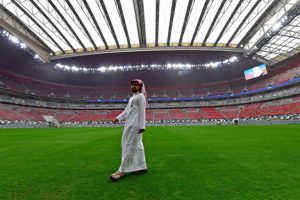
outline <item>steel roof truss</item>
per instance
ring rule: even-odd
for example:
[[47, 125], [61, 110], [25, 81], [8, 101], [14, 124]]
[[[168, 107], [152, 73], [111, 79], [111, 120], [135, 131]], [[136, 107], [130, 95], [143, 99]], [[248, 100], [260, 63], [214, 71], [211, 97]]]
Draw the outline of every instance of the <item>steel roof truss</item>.
[[155, 17], [156, 15], [155, 22], [156, 20], [155, 25], [155, 46], [158, 47], [158, 41], [159, 25], [159, 13], [160, 5], [159, 7], [160, 3], [160, 0], [156, 0], [156, 10]]
[[52, 41], [50, 42], [56, 45], [54, 46], [56, 46], [64, 53], [66, 52], [63, 49], [53, 38], [39, 23], [28, 13], [27, 12], [27, 11], [14, 0], [12, 0], [12, 3], [18, 7], [29, 19], [35, 23], [34, 25], [35, 25]]
[[[52, 0], [48, 0], [49, 3], [58, 15], [60, 18], [64, 23], [67, 27], [72, 33], [81, 46], [84, 50], [85, 52], [86, 50], [86, 48], [83, 43], [78, 36], [74, 30], [68, 22], [61, 13], [55, 5], [56, 4], [53, 4]], [[57, 19], [58, 21], [60, 20], [58, 19]], [[65, 29], [66, 31], [68, 30], [66, 29]]]
[[86, 28], [84, 24], [78, 14], [75, 10], [73, 6], [72, 5], [69, 0], [66, 0], [66, 4], [67, 3], [69, 7], [72, 11], [76, 17], [80, 24], [82, 28], [83, 28], [87, 35], [95, 50], [97, 50], [98, 49], [94, 41], [89, 33], [89, 32]]
[[200, 28], [200, 26], [202, 22], [204, 15], [208, 12], [207, 8], [209, 3], [210, 3], [210, 0], [206, 0], [200, 15], [196, 26], [195, 29], [195, 31], [194, 31], [192, 39], [190, 43], [190, 46], [193, 46], [194, 42]]
[[212, 31], [217, 19], [218, 19], [219, 15], [221, 12], [227, 0], [223, 0], [219, 7], [217, 12], [214, 17], [213, 21], [212, 21], [210, 26], [205, 37], [203, 41], [204, 46], [205, 45], [207, 40], [209, 36]]
[[[60, 30], [53, 22], [45, 13], [37, 4], [35, 1], [31, 0], [29, 0], [34, 7], [47, 19], [46, 23], [50, 23], [53, 28], [54, 26], [54, 28], [60, 35], [63, 39], [68, 45], [72, 50], [74, 52], [76, 52], [75, 48], [74, 48], [70, 42]], [[35, 15], [34, 12], [33, 14]]]
[[264, 12], [260, 17], [252, 26], [248, 32], [241, 40], [238, 44], [238, 46], [242, 46], [241, 45], [245, 46], [245, 45], [261, 27], [263, 27], [266, 22], [270, 19], [284, 7], [290, 0], [282, 0], [278, 1], [273, 1], [272, 3]]
[[188, 7], [187, 5], [187, 10], [185, 16], [183, 25], [180, 36], [179, 42], [179, 46], [182, 46], [182, 41], [186, 27], [188, 23], [191, 12], [192, 12], [193, 6], [195, 2], [195, 0], [189, 0]]
[[[16, 30], [18, 30], [28, 37], [33, 40], [36, 40], [46, 51], [51, 53], [54, 54], [53, 50], [42, 40], [26, 25], [16, 16], [3, 6], [0, 3], [0, 11], [1, 11], [7, 13], [7, 15], [13, 22], [8, 24], [12, 25]], [[1, 16], [0, 19], [2, 18], [4, 20], [8, 22], [8, 19], [3, 16], [1, 12], [0, 13], [1, 13], [0, 16]], [[20, 31], [23, 30], [25, 31]]]
[[110, 18], [104, 2], [103, 0], [100, 0], [95, 2], [98, 2], [96, 3], [100, 2], [100, 5], [98, 4], [100, 10], [104, 12], [105, 19], [110, 30], [112, 34], [116, 44], [117, 48], [120, 48], [120, 46], [115, 32]]
[[243, 2], [245, 0], [240, 0], [238, 4], [236, 6], [234, 10], [223, 27], [214, 44], [214, 46], [217, 46], [217, 44], [226, 31], [229, 24], [233, 18], [236, 13], [238, 12], [239, 8]]
[[170, 46], [170, 42], [171, 34], [173, 23], [174, 15], [176, 6], [177, 0], [172, 0], [172, 5], [171, 10], [169, 23], [168, 34], [167, 42], [167, 46]]
[[124, 16], [123, 11], [120, 0], [116, 0], [115, 2], [116, 2], [118, 13], [121, 20], [122, 26], [124, 30], [126, 37], [127, 43], [129, 48], [131, 48], [131, 45], [128, 32]]
[[140, 47], [146, 47], [146, 39], [145, 26], [144, 11], [143, 0], [133, 0], [134, 2], [134, 7], [136, 18], [137, 23], [137, 27], [139, 38]]
[[249, 11], [240, 24], [234, 32], [228, 41], [226, 45], [227, 48], [231, 42], [235, 37], [237, 35], [241, 28], [248, 19], [249, 17], [253, 12], [258, 5], [259, 5], [260, 1], [261, 0], [257, 0], [256, 2]]
[[[296, 18], [299, 19], [300, 17], [298, 17], [300, 14], [300, 4], [298, 1], [298, 3], [294, 5], [294, 7], [287, 12], [285, 16], [282, 16], [280, 20], [281, 22], [281, 29], [275, 30], [271, 30], [266, 33], [262, 38], [253, 45], [253, 48], [249, 49], [250, 50], [246, 53], [249, 55], [255, 54], [257, 52], [261, 49], [267, 44], [271, 41], [272, 42], [274, 37], [279, 34], [280, 34], [281, 30], [286, 30], [286, 26], [287, 27], [291, 26], [293, 22]], [[284, 19], [286, 20], [283, 20]]]
[[[242, 26], [236, 35], [234, 39], [240, 37], [240, 39], [238, 42], [234, 42], [237, 43], [239, 46], [239, 44], [242, 40], [248, 33], [250, 31], [256, 26], [252, 25], [258, 23], [261, 19], [261, 17], [266, 10], [274, 3], [274, 0], [264, 0], [266, 1], [261, 1], [261, 3], [256, 7], [243, 24]], [[244, 36], [242, 35], [243, 33], [244, 35]], [[251, 28], [250, 26], [251, 24]], [[244, 37], [241, 37], [242, 36]]]
[[[99, 35], [104, 44], [106, 49], [108, 49], [108, 46], [104, 36], [100, 28], [98, 23], [97, 22], [93, 13], [91, 10], [89, 5], [86, 0], [83, 0], [84, 5], [87, 10], [88, 14], [92, 20], [92, 22], [90, 21], [91, 24]], [[86, 11], [81, 7], [83, 6], [80, 6], [82, 9], [84, 13]]]

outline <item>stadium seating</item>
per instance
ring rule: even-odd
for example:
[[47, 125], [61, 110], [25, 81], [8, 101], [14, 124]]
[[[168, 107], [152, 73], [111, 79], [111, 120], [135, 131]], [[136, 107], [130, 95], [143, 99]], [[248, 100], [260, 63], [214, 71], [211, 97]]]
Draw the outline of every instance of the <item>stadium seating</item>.
[[[148, 109], [146, 113], [146, 117], [148, 121], [171, 120], [191, 120], [198, 119], [196, 120], [207, 119], [225, 119], [229, 120], [235, 118], [247, 118], [263, 116], [268, 116], [290, 114], [296, 114], [300, 113], [300, 96], [265, 102], [263, 102], [234, 106], [212, 107], [192, 108], [152, 109]], [[0, 120], [9, 120], [13, 121], [17, 120], [30, 121], [43, 121], [42, 115], [50, 115], [55, 116], [58, 121], [63, 122], [69, 121], [72, 122], [95, 121], [110, 121], [122, 112], [124, 110], [67, 110], [51, 109], [30, 107], [0, 103]]]
[[170, 109], [169, 111], [169, 115], [171, 120], [174, 119], [188, 119], [188, 116], [187, 116], [185, 111], [182, 109]]
[[[250, 118], [264, 116], [272, 116], [288, 114], [300, 114], [300, 96], [292, 97], [264, 102], [230, 106], [187, 108], [177, 108], [175, 103], [172, 108], [164, 109], [147, 109], [146, 115], [147, 121], [173, 120], [198, 120], [217, 119]], [[147, 87], [148, 98], [155, 97], [171, 97], [175, 98], [180, 97], [192, 97], [199, 96], [216, 95], [228, 93], [237, 93], [266, 87], [284, 82], [300, 76], [300, 61], [293, 61], [282, 66], [268, 75], [255, 80], [247, 81], [243, 79], [238, 79], [227, 82], [217, 82], [213, 83], [182, 85], [158, 87]], [[90, 99], [125, 99], [130, 97], [132, 92], [127, 88], [112, 88], [92, 87], [74, 86], [45, 82], [15, 74], [4, 70], [0, 70], [0, 86], [5, 91], [9, 90], [22, 93], [28, 93], [39, 96], [49, 96], [59, 98], [68, 98], [77, 100]], [[51, 115], [61, 122], [110, 121], [122, 112], [122, 110], [115, 110], [111, 107], [101, 110], [89, 109], [91, 110], [61, 109], [52, 109], [0, 103], [0, 120], [21, 121], [43, 121], [42, 115]], [[22, 103], [23, 99], [16, 101], [15, 104]]]
[[23, 87], [20, 83], [20, 82], [15, 81], [14, 79], [10, 79], [9, 77], [6, 77], [2, 79], [2, 80], [7, 87], [11, 90], [19, 92], [23, 92], [25, 91]]
[[154, 120], [170, 120], [169, 110], [161, 109], [157, 110], [155, 110], [153, 114], [154, 118]]
[[223, 118], [228, 119], [238, 118], [241, 110], [242, 109], [238, 106], [225, 106], [227, 107], [222, 107], [217, 109], [223, 117]]
[[[147, 90], [149, 98], [154, 97], [172, 97], [170, 98], [201, 96], [218, 95], [228, 93], [238, 93], [242, 91], [253, 90], [267, 87], [271, 85], [282, 83], [296, 77], [300, 77], [300, 61], [296, 61], [287, 64], [278, 70], [256, 80], [246, 81], [243, 79], [238, 79], [227, 82], [219, 82], [202, 84], [182, 85], [163, 87], [148, 87]], [[0, 70], [1, 82], [11, 90], [24, 93], [28, 93], [39, 96], [50, 96], [58, 98], [66, 98], [82, 100], [85, 99], [125, 99], [130, 97], [130, 91], [126, 88], [116, 88], [86, 87], [74, 86], [52, 83], [41, 81], [12, 73], [4, 70]]]
[[197, 119], [195, 120], [204, 119], [203, 115], [202, 115], [200, 111], [199, 113], [199, 109], [195, 108], [188, 108], [187, 110], [186, 108], [186, 113], [187, 119], [191, 120], [192, 119]]
[[222, 114], [215, 109], [217, 108], [212, 107], [209, 107], [205, 108], [200, 108], [200, 112], [201, 112], [205, 119], [220, 119], [225, 118], [221, 115]]

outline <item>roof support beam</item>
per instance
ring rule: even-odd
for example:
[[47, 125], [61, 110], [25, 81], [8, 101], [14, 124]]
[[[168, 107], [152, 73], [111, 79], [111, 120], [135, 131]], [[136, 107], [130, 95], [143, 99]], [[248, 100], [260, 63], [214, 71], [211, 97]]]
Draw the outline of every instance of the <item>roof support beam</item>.
[[[23, 24], [19, 24], [18, 19], [17, 17], [9, 15], [7, 15], [9, 13], [3, 13], [6, 11], [3, 11], [1, 5], [0, 6], [0, 29], [1, 31], [2, 27], [20, 40], [29, 47], [27, 50], [30, 54], [33, 51], [37, 54], [47, 62], [50, 62], [50, 58], [49, 53], [54, 54], [54, 53], [46, 44], [46, 48], [42, 43], [39, 42], [40, 38], [34, 38], [37, 37], [33, 32], [34, 35], [31, 35], [30, 31], [26, 30], [25, 26]], [[11, 19], [7, 19], [8, 16]], [[6, 16], [4, 18], [3, 14], [4, 15]]]
[[228, 41], [226, 45], [226, 47], [229, 47], [229, 45], [231, 42], [233, 40], [240, 29], [244, 24], [245, 22], [253, 12], [256, 7], [258, 6], [261, 1], [262, 0], [257, 0], [255, 4], [253, 6], [249, 11], [240, 24], [234, 32], [231, 37]]
[[217, 45], [219, 41], [223, 35], [228, 25], [236, 13], [243, 2], [245, 0], [240, 0], [236, 6], [234, 10], [231, 14], [227, 21], [223, 27], [214, 44], [214, 46], [218, 46]]
[[250, 40], [265, 23], [278, 12], [282, 9], [282, 7], [286, 5], [289, 1], [290, 0], [279, 0], [277, 1], [273, 1], [271, 4], [259, 18], [253, 25], [242, 39], [239, 43], [238, 46], [242, 46], [240, 45], [246, 46], [244, 45], [250, 41]]
[[139, 38], [140, 47], [146, 47], [146, 37], [145, 26], [144, 11], [143, 0], [133, 0], [135, 13], [136, 17], [137, 25], [137, 27]]
[[55, 29], [62, 37], [64, 40], [73, 51], [74, 52], [76, 52], [75, 48], [72, 45], [60, 30], [53, 22], [43, 11], [37, 4], [35, 1], [31, 0], [30, 1], [34, 6], [47, 20]]
[[191, 12], [193, 7], [192, 5], [194, 4], [195, 0], [189, 0], [188, 7], [187, 5], [187, 10], [185, 16], [183, 26], [182, 28], [180, 37], [179, 42], [179, 46], [182, 46], [182, 41], [185, 31], [186, 27], [188, 23]]
[[[0, 3], [0, 21], [1, 19], [0, 26], [4, 27], [7, 31], [8, 31], [19, 37], [25, 44], [27, 42], [24, 40], [29, 40], [35, 43], [42, 48], [49, 53], [55, 54], [54, 53], [50, 47], [42, 40], [16, 16], [3, 6]], [[26, 45], [30, 46], [29, 44]]]
[[220, 6], [219, 7], [217, 12], [212, 22], [211, 23], [211, 24], [205, 37], [203, 41], [203, 44], [205, 47], [206, 43], [206, 42], [211, 32], [213, 27], [214, 27], [215, 23], [218, 18], [219, 15], [225, 4], [227, 0], [223, 0]]
[[122, 24], [126, 37], [127, 43], [129, 48], [131, 48], [131, 45], [128, 32], [127, 28], [126, 23], [123, 12], [120, 0], [116, 0], [117, 7], [119, 12], [118, 11]]
[[80, 44], [81, 46], [84, 50], [85, 52], [86, 50], [86, 49], [82, 42], [78, 36], [75, 32], [73, 28], [72, 28], [68, 22], [61, 13], [52, 1], [53, 0], [48, 0], [49, 3], [56, 12], [68, 27], [77, 40]]
[[170, 41], [172, 29], [174, 16], [176, 6], [177, 0], [173, 0], [172, 3], [171, 11], [170, 16], [169, 24], [168, 35], [167, 42], [167, 46], [170, 46]]
[[183, 47], [173, 46], [169, 47], [163, 46], [165, 47], [154, 47], [150, 48], [146, 47], [138, 48], [129, 48], [115, 49], [111, 49], [104, 51], [98, 50], [100, 51], [94, 51], [84, 52], [69, 54], [60, 55], [51, 57], [51, 60], [55, 60], [58, 59], [75, 57], [82, 56], [94, 55], [105, 54], [125, 53], [132, 52], [147, 52], [174, 51], [196, 51], [215, 52], [215, 51], [243, 53], [244, 51], [243, 49], [239, 48], [235, 48], [215, 47], [202, 47], [204, 46], [198, 47]]
[[260, 40], [255, 43], [251, 49], [250, 48], [246, 55], [249, 56], [250, 56], [257, 53], [261, 49], [275, 36], [284, 28], [290, 24], [296, 17], [300, 15], [300, 2], [299, 2], [297, 3], [296, 3], [292, 9], [291, 9], [279, 20], [281, 24], [281, 27], [277, 30], [272, 30], [272, 29], [266, 32], [266, 33]]
[[98, 49], [94, 41], [89, 33], [89, 32], [82, 21], [78, 14], [75, 10], [73, 6], [72, 5], [69, 0], [66, 0], [66, 2], [76, 17], [79, 22], [86, 33], [90, 41], [95, 49], [96, 50]]
[[156, 0], [156, 16], [155, 31], [155, 46], [158, 47], [158, 42], [159, 26], [159, 14], [160, 4], [160, 0]]
[[[300, 50], [299, 48], [295, 47], [287, 46], [283, 44], [274, 44], [278, 47], [282, 47], [291, 49]], [[274, 49], [276, 48], [270, 46], [267, 48], [274, 48]]]
[[103, 0], [99, 0], [104, 13], [106, 19], [110, 30], [112, 34], [116, 44], [117, 48], [120, 48], [120, 46], [115, 32], [111, 21], [107, 10], [105, 4]]
[[200, 25], [202, 21], [207, 8], [208, 4], [210, 1], [211, 0], [206, 0], [204, 5], [203, 7], [197, 23], [193, 36], [191, 41], [190, 46], [193, 46], [194, 42], [195, 39], [200, 28]]
[[266, 58], [261, 56], [257, 54], [256, 54], [251, 58], [254, 60], [259, 62], [264, 63], [268, 65], [272, 65], [275, 64], [274, 61], [267, 59]]
[[299, 39], [300, 37], [299, 36], [297, 37], [290, 35], [278, 34], [280, 36], [288, 38]]
[[83, 1], [92, 19], [94, 24], [95, 24], [97, 30], [100, 35], [101, 39], [103, 42], [105, 46], [105, 49], [108, 49], [108, 45], [102, 32], [97, 22], [93, 13], [90, 8], [90, 7], [87, 2], [88, 1], [84, 0]]
[[[282, 30], [285, 31], [284, 34], [288, 34], [289, 36], [292, 35], [296, 35], [294, 34], [300, 35], [300, 33], [292, 30]], [[289, 25], [287, 26], [292, 26], [290, 25]]]
[[[280, 49], [273, 47], [268, 47], [268, 49], [260, 50], [260, 53], [263, 53], [261, 52], [271, 54], [284, 55], [288, 55], [292, 52], [291, 51], [287, 52], [289, 51], [281, 51]], [[299, 51], [300, 50], [299, 48], [295, 48], [292, 50], [297, 51]]]
[[28, 13], [27, 12], [27, 11], [14, 0], [11, 1], [26, 15], [26, 16], [36, 24], [39, 28], [40, 29], [42, 30], [53, 43], [65, 54], [65, 52], [62, 48], [56, 41], [42, 26]]

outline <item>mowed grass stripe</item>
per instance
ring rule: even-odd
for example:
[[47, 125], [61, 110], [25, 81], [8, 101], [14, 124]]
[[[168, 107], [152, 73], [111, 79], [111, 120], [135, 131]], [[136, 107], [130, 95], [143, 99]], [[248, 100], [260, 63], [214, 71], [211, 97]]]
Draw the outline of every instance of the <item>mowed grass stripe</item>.
[[[16, 134], [13, 132], [13, 138], [17, 141], [10, 140], [6, 146], [6, 152], [1, 160], [1, 168], [3, 179], [0, 175], [1, 180], [5, 181], [5, 177], [14, 182], [12, 185], [8, 185], [10, 189], [9, 193], [14, 195], [14, 192], [19, 190], [20, 194], [25, 194], [29, 193], [29, 197], [33, 196], [40, 191], [48, 193], [53, 189], [55, 194], [61, 185], [63, 188], [72, 183], [82, 172], [86, 168], [93, 162], [97, 164], [104, 166], [102, 159], [108, 158], [102, 154], [105, 152], [109, 155], [108, 151], [106, 152], [107, 144], [118, 146], [115, 157], [119, 155], [119, 139], [117, 136], [122, 129], [107, 129], [102, 129], [23, 129], [28, 134], [20, 133], [20, 139], [16, 140]], [[106, 137], [117, 137], [111, 141], [102, 139]], [[15, 129], [16, 133], [21, 130]], [[4, 133], [5, 137], [7, 137], [7, 133]], [[2, 144], [1, 149], [5, 148]], [[100, 165], [97, 169], [101, 169]], [[110, 146], [108, 149], [112, 149]], [[8, 131], [13, 131], [9, 129]]]
[[[229, 187], [227, 191], [241, 192], [241, 199], [246, 198], [247, 194], [250, 198], [254, 194], [260, 194], [255, 198], [262, 199], [294, 199], [298, 199], [300, 195], [297, 188], [299, 188], [299, 177], [300, 173], [299, 169], [300, 141], [299, 125], [281, 126], [240, 126], [198, 127], [193, 127], [188, 131], [183, 127], [177, 127], [175, 132], [173, 128], [165, 127], [164, 129], [172, 131], [184, 140], [188, 140], [210, 152], [203, 155], [216, 155], [216, 157], [199, 163], [201, 163], [200, 167], [207, 168], [203, 170], [211, 177], [215, 174], [220, 177], [215, 177], [215, 183], [220, 182], [219, 187], [223, 185], [223, 188]], [[238, 188], [232, 188], [236, 183]], [[232, 182], [226, 185], [226, 181]], [[210, 171], [215, 168], [215, 172]], [[187, 148], [184, 152], [188, 152]], [[201, 180], [203, 181], [204, 175]]]
[[116, 183], [109, 182], [108, 176], [118, 168], [120, 161], [120, 145], [122, 128], [86, 128], [64, 129], [0, 129], [0, 148], [1, 156], [0, 171], [0, 198], [5, 199], [300, 199], [300, 194], [298, 190], [300, 186], [300, 173], [299, 169], [300, 141], [299, 125], [279, 125], [274, 126], [223, 126], [179, 127], [148, 127], [144, 137], [147, 164], [149, 168], [149, 173], [144, 175], [129, 175], [121, 181]]

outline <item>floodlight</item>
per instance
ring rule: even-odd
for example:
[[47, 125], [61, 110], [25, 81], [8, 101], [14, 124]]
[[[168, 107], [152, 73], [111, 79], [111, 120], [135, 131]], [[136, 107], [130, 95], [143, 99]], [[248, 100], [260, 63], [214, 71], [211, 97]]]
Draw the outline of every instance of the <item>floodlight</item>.
[[73, 71], [79, 71], [79, 68], [75, 66], [72, 66], [71, 69]]
[[19, 42], [18, 38], [17, 38], [14, 36], [10, 36], [9, 39], [14, 43], [18, 44]]
[[66, 65], [64, 67], [65, 70], [70, 70], [70, 67]]
[[239, 59], [235, 56], [231, 57], [229, 60], [230, 62], [234, 62], [238, 60]]
[[280, 22], [278, 22], [274, 24], [272, 28], [272, 31], [276, 31], [279, 30], [282, 25]]

